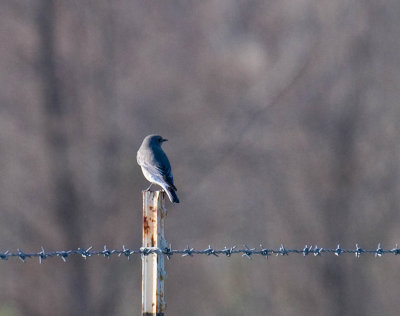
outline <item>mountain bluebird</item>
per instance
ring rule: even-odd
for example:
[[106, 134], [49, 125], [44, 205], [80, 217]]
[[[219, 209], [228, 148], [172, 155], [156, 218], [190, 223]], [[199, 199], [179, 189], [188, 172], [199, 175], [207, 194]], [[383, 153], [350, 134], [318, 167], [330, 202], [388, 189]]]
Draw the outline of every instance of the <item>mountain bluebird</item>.
[[167, 194], [171, 202], [176, 203], [180, 203], [176, 193], [177, 189], [173, 182], [173, 177], [169, 160], [161, 147], [162, 143], [168, 140], [158, 135], [147, 135], [144, 139], [137, 153], [137, 162], [141, 168], [144, 176], [151, 184], [147, 190], [149, 190], [152, 184], [155, 183], [161, 186]]

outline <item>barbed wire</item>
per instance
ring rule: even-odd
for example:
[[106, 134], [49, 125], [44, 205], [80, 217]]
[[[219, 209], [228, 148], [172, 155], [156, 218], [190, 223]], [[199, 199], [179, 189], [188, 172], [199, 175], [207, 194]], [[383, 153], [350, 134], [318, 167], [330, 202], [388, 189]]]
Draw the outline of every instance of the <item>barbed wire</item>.
[[264, 248], [261, 244], [259, 248], [251, 248], [246, 245], [241, 248], [234, 246], [229, 248], [225, 246], [222, 250], [213, 248], [209, 245], [207, 249], [201, 250], [194, 249], [188, 246], [184, 249], [180, 250], [174, 249], [170, 246], [162, 249], [155, 247], [143, 247], [135, 250], [127, 248], [123, 245], [121, 249], [109, 249], [105, 245], [103, 250], [92, 250], [92, 247], [86, 248], [79, 248], [75, 250], [61, 250], [48, 252], [42, 247], [40, 252], [32, 253], [26, 253], [19, 249], [15, 252], [6, 251], [0, 253], [0, 260], [7, 260], [13, 257], [18, 258], [24, 262], [28, 259], [34, 258], [38, 258], [40, 263], [44, 260], [50, 258], [57, 257], [61, 258], [64, 262], [70, 257], [75, 255], [82, 256], [84, 259], [95, 256], [102, 256], [109, 258], [112, 256], [125, 256], [128, 260], [133, 255], [138, 255], [145, 256], [156, 253], [165, 255], [169, 259], [175, 254], [184, 257], [192, 257], [195, 255], [203, 255], [219, 257], [221, 255], [228, 257], [239, 254], [250, 259], [254, 256], [261, 256], [267, 258], [272, 255], [279, 256], [287, 256], [291, 254], [299, 254], [305, 256], [311, 255], [318, 256], [325, 254], [333, 254], [337, 256], [344, 254], [353, 254], [358, 258], [363, 254], [373, 254], [376, 258], [388, 254], [400, 255], [400, 250], [397, 245], [391, 249], [383, 249], [379, 243], [377, 249], [367, 249], [361, 248], [357, 243], [355, 249], [344, 249], [339, 245], [335, 248], [324, 248], [316, 246], [310, 246], [306, 245], [303, 249], [288, 249], [282, 244], [279, 248], [275, 249]]

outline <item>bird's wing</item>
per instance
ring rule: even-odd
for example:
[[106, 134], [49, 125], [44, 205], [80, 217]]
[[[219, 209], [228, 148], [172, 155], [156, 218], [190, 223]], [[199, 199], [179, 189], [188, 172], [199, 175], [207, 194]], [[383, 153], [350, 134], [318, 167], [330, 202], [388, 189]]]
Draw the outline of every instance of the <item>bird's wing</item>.
[[173, 177], [170, 166], [166, 166], [158, 164], [149, 164], [145, 162], [142, 162], [141, 167], [151, 174], [157, 176], [162, 180], [170, 187], [174, 189], [176, 192], [176, 188], [173, 183]]
[[137, 157], [138, 162], [141, 167], [146, 169], [150, 174], [156, 175], [170, 187], [176, 191], [177, 190], [173, 182], [173, 177], [169, 161], [167, 157], [163, 151], [159, 151], [155, 153], [153, 152], [147, 156], [147, 159], [143, 159], [143, 157], [139, 155]]

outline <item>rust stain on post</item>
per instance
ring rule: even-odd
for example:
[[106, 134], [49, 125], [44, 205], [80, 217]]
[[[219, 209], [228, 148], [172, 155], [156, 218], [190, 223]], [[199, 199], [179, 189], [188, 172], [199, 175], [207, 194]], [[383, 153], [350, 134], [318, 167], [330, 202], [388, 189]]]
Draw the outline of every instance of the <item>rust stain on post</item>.
[[144, 234], [148, 234], [150, 230], [150, 227], [148, 221], [147, 216], [143, 216], [143, 230]]
[[[142, 257], [142, 315], [164, 315], [165, 310], [164, 291], [164, 281], [166, 274], [164, 268], [164, 255], [158, 251]], [[166, 248], [166, 242], [164, 236], [164, 218], [166, 217], [165, 200], [165, 193], [161, 191], [149, 192], [151, 191], [143, 191], [143, 240], [142, 247], [152, 247], [158, 250]]]

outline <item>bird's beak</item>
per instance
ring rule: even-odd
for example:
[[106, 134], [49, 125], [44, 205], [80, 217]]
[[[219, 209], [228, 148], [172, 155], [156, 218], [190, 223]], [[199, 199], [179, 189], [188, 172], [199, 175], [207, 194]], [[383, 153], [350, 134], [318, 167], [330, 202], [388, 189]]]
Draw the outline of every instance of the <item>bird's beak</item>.
[[169, 140], [168, 139], [162, 139], [161, 142], [165, 142]]

